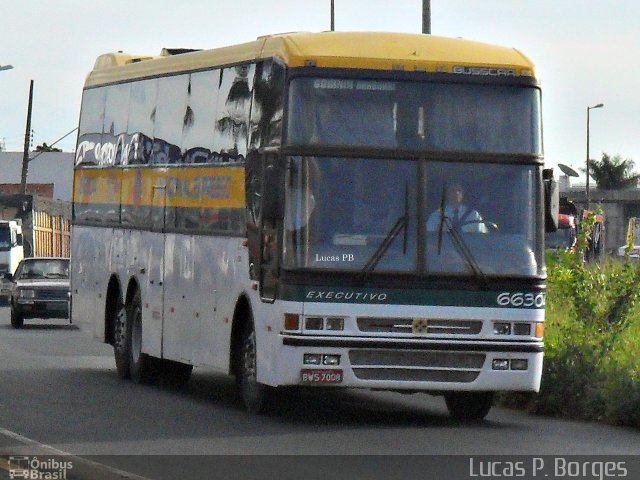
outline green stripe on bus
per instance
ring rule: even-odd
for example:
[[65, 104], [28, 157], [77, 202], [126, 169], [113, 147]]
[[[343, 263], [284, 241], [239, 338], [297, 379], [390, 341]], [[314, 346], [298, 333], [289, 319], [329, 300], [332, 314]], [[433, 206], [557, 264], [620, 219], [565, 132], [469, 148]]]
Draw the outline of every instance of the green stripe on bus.
[[478, 291], [452, 290], [371, 288], [283, 285], [280, 289], [280, 300], [295, 301], [334, 303], [380, 304], [387, 305], [408, 305], [509, 308], [543, 309], [545, 304], [545, 293], [540, 291], [529, 291], [525, 290], [513, 291], [500, 290]]

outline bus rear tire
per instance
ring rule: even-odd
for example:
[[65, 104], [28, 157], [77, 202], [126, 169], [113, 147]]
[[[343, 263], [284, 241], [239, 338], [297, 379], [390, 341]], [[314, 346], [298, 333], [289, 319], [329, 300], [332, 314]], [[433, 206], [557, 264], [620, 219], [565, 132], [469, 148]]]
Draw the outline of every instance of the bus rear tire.
[[478, 421], [484, 419], [489, 412], [493, 404], [494, 392], [449, 392], [444, 394], [445, 400], [450, 416], [456, 420], [469, 421]]
[[133, 381], [138, 384], [149, 383], [155, 379], [158, 370], [157, 365], [153, 358], [142, 352], [142, 306], [140, 291], [137, 289], [127, 309], [126, 322], [126, 328], [128, 343], [128, 360], [130, 376]]
[[257, 368], [256, 341], [255, 330], [251, 321], [245, 327], [239, 347], [239, 353], [236, 357], [238, 364], [236, 370], [236, 381], [239, 389], [240, 395], [247, 411], [252, 414], [258, 414], [265, 413], [269, 407], [271, 388], [263, 384], [257, 383]]
[[118, 376], [122, 379], [126, 379], [130, 378], [130, 367], [129, 363], [130, 353], [130, 341], [128, 336], [127, 321], [127, 311], [122, 301], [118, 298], [115, 310], [113, 332], [113, 344], [116, 369]]

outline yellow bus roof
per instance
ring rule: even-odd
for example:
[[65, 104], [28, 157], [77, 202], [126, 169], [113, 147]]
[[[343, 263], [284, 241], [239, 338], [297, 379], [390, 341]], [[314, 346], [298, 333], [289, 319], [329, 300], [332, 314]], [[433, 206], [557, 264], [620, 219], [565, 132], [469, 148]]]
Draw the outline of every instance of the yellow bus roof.
[[509, 73], [517, 75], [535, 76], [534, 64], [517, 49], [492, 45], [473, 41], [418, 34], [367, 32], [324, 32], [320, 33], [289, 33], [260, 37], [254, 41], [233, 46], [176, 55], [138, 56], [119, 52], [102, 55], [97, 59], [93, 71], [87, 76], [86, 87], [147, 77], [234, 64], [262, 58], [277, 57], [290, 67], [313, 66], [320, 68], [343, 68], [439, 72], [452, 73], [461, 67], [470, 67], [457, 73], [488, 75]]

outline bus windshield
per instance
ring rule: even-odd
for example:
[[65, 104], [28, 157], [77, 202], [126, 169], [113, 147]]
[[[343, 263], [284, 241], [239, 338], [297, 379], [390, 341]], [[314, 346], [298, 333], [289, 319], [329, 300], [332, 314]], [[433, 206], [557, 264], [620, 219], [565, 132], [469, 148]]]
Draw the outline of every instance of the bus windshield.
[[290, 84], [289, 103], [288, 143], [292, 145], [352, 146], [417, 150], [525, 154], [540, 154], [542, 149], [541, 135], [540, 92], [536, 87], [502, 86], [479, 84], [436, 83], [318, 78], [294, 78]]
[[289, 160], [286, 196], [284, 258], [285, 268], [400, 273], [424, 275], [437, 274], [469, 275], [479, 272], [488, 276], [534, 276], [543, 274], [541, 216], [539, 212], [540, 166], [454, 162], [292, 156]]

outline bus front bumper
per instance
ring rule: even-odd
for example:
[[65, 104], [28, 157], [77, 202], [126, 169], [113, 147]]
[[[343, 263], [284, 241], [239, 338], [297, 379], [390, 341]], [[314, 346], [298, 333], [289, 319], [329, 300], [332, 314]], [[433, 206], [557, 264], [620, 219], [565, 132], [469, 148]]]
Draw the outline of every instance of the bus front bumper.
[[543, 341], [505, 342], [478, 340], [471, 341], [442, 339], [435, 340], [369, 337], [316, 336], [296, 334], [280, 334], [282, 342], [279, 351], [274, 386], [295, 385], [425, 391], [429, 392], [450, 391], [538, 391], [540, 386], [544, 346]]

